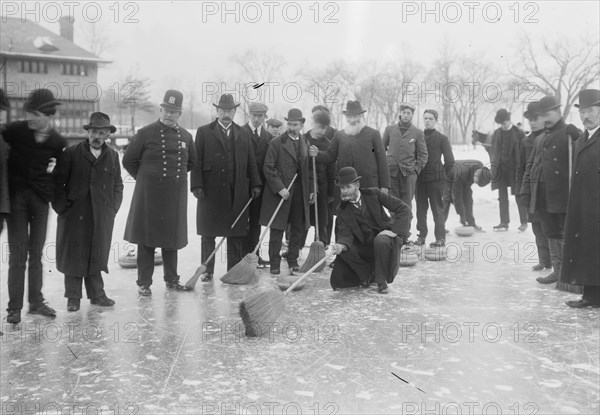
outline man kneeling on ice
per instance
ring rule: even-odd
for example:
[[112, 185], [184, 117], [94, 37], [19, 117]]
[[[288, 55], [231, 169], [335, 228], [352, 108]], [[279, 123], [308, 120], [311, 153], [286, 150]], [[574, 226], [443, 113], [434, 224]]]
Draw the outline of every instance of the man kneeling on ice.
[[[409, 228], [412, 217], [411, 208], [404, 202], [375, 188], [360, 188], [360, 177], [353, 167], [345, 167], [339, 170], [336, 185], [340, 186], [342, 202], [338, 208], [336, 228], [336, 243], [331, 245], [337, 255], [331, 277], [330, 282], [333, 289], [358, 286], [368, 288], [374, 281], [378, 286], [378, 294], [388, 294], [388, 283], [392, 283], [399, 268], [402, 242], [410, 236]], [[384, 207], [392, 214], [393, 220], [384, 212]]]

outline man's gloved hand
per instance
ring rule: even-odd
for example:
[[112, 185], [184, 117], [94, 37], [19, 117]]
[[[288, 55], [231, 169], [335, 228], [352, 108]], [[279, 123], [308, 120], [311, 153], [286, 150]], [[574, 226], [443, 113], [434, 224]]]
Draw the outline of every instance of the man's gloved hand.
[[382, 193], [387, 195], [389, 191], [389, 189], [387, 188], [382, 188], [380, 189]]
[[394, 238], [398, 235], [390, 230], [383, 230], [378, 234], [387, 236], [391, 238]]
[[205, 194], [202, 188], [194, 188], [192, 191], [194, 196], [199, 200], [204, 200], [205, 198]]
[[290, 194], [288, 190], [284, 188], [280, 191], [278, 193], [284, 200], [288, 200], [290, 198]]
[[319, 152], [318, 147], [311, 145], [309, 148], [309, 156], [311, 157], [315, 157], [317, 156]]
[[261, 194], [261, 187], [257, 186], [257, 187], [252, 188], [251, 192], [252, 194], [252, 199], [257, 199]]
[[341, 254], [343, 251], [347, 250], [346, 246], [343, 244], [336, 243], [332, 243], [330, 246], [335, 253], [337, 255]]

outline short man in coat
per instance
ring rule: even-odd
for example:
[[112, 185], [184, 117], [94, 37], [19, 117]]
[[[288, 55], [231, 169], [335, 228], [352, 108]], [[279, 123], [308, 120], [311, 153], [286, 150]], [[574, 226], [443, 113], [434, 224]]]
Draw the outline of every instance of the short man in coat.
[[271, 118], [266, 121], [266, 126], [267, 132], [268, 132], [274, 137], [279, 136], [281, 133], [282, 122], [276, 119], [272, 118]]
[[573, 150], [572, 177], [567, 210], [564, 237], [563, 264], [561, 270], [560, 280], [570, 284], [583, 285], [583, 298], [577, 301], [568, 301], [567, 305], [574, 308], [593, 307], [600, 307], [600, 301], [600, 183], [600, 90], [594, 89], [580, 90], [578, 107], [581, 120], [586, 129], [582, 137], [576, 141]]
[[519, 230], [523, 231], [527, 229], [527, 222], [526, 209], [517, 197], [520, 186], [518, 174], [520, 146], [525, 134], [511, 122], [510, 113], [505, 109], [501, 109], [496, 112], [495, 122], [501, 126], [494, 131], [491, 140], [491, 144], [485, 147], [490, 156], [492, 179], [492, 190], [498, 189], [499, 198], [500, 224], [493, 227], [493, 230], [507, 231], [510, 220], [509, 210], [508, 187], [511, 187], [511, 193], [515, 196], [519, 210], [520, 224]]
[[478, 231], [482, 231], [481, 227], [477, 225], [474, 217], [473, 208], [472, 186], [474, 183], [482, 187], [486, 186], [491, 181], [491, 172], [481, 161], [472, 159], [468, 160], [456, 160], [452, 168], [447, 175], [446, 186], [443, 197], [443, 205], [444, 222], [447, 221], [451, 204], [454, 204], [456, 211], [460, 218], [461, 225], [474, 227]]
[[[201, 263], [205, 262], [216, 247], [215, 240], [217, 236], [227, 237], [227, 270], [231, 269], [245, 255], [249, 221], [249, 214], [247, 209], [232, 230], [231, 225], [242, 211], [250, 197], [257, 198], [261, 195], [261, 182], [252, 145], [252, 139], [248, 130], [232, 122], [239, 103], [235, 103], [232, 94], [223, 94], [217, 104], [213, 104], [217, 109], [217, 118], [212, 122], [198, 128], [195, 140], [197, 163], [191, 175], [191, 189], [197, 199], [197, 213], [196, 218], [197, 234], [201, 236]], [[215, 257], [207, 265], [207, 271], [202, 278], [203, 282], [213, 281]]]
[[56, 108], [60, 103], [55, 100], [51, 91], [47, 89], [37, 89], [30, 94], [23, 106], [27, 117], [27, 121], [18, 121], [7, 125], [1, 137], [10, 145], [10, 153], [8, 159], [8, 176], [11, 214], [7, 218], [9, 250], [8, 291], [9, 297], [7, 322], [15, 324], [21, 321], [20, 313], [23, 306], [23, 301], [26, 265], [28, 270], [29, 282], [28, 296], [30, 313], [54, 317], [56, 312], [44, 303], [42, 292], [43, 279], [42, 264], [42, 254], [46, 238], [49, 203], [54, 199], [55, 185], [54, 178], [51, 174], [57, 160], [61, 157], [67, 142], [54, 128]]
[[[313, 176], [309, 168], [308, 153], [309, 144], [301, 133], [305, 120], [300, 109], [291, 108], [286, 119], [287, 123], [287, 131], [270, 141], [264, 165], [264, 172], [267, 184], [263, 196], [260, 222], [262, 226], [267, 226], [279, 203], [283, 199], [283, 204], [275, 216], [270, 228], [269, 246], [270, 272], [275, 275], [280, 274], [280, 269], [282, 240], [284, 232], [289, 225], [290, 229], [287, 259], [289, 270], [293, 272], [299, 269], [298, 262], [299, 254], [304, 242], [305, 234], [310, 225], [309, 212], [309, 205], [314, 202]], [[287, 189], [295, 175], [296, 177], [290, 190]]]
[[[528, 120], [531, 131], [523, 140], [521, 146], [519, 154], [520, 158], [519, 167], [519, 183], [522, 183], [528, 160], [534, 148], [536, 138], [544, 133], [544, 121], [540, 116], [539, 101], [529, 102], [527, 109], [523, 116]], [[527, 212], [528, 216], [528, 221], [531, 222], [537, 248], [538, 258], [538, 263], [532, 267], [532, 270], [539, 271], [552, 267], [549, 248], [548, 241], [543, 232], [540, 219], [537, 215]]]
[[535, 280], [545, 285], [557, 282], [560, 276], [562, 261], [562, 242], [564, 234], [564, 225], [569, 193], [569, 175], [568, 140], [579, 138], [580, 131], [572, 125], [567, 126], [563, 120], [559, 101], [554, 96], [545, 96], [540, 101], [540, 115], [544, 121], [545, 132], [536, 138], [533, 150], [528, 160], [520, 195], [521, 202], [529, 208], [529, 212], [540, 217], [542, 230], [547, 239], [553, 268], [553, 272], [545, 277], [539, 277]]
[[138, 245], [137, 265], [138, 269], [138, 292], [145, 297], [151, 295], [150, 287], [154, 270], [154, 256], [155, 248], [160, 247], [162, 251], [164, 278], [167, 288], [186, 292], [186, 287], [179, 284], [179, 276], [177, 271], [178, 251], [188, 244], [187, 229], [188, 172], [194, 167], [196, 154], [191, 134], [177, 124], [182, 112], [183, 94], [175, 90], [167, 90], [161, 104], [159, 120], [140, 129], [133, 138], [123, 157], [123, 166], [136, 181], [134, 192], [127, 220], [124, 239]]
[[101, 271], [108, 273], [107, 267], [115, 217], [120, 207], [123, 196], [123, 184], [118, 153], [107, 145], [106, 140], [117, 130], [110, 122], [108, 115], [100, 112], [91, 114], [89, 124], [82, 126], [88, 132], [88, 140], [65, 149], [55, 168], [56, 188], [56, 196], [52, 205], [58, 215], [57, 238], [57, 269], [65, 275], [65, 294], [68, 311], [79, 311], [82, 294], [82, 280], [85, 281], [87, 296], [93, 304], [101, 306], [112, 306], [116, 302], [106, 296]]
[[[337, 254], [330, 280], [333, 289], [356, 286], [369, 287], [372, 282], [378, 283], [378, 293], [385, 294], [389, 291], [387, 284], [393, 282], [400, 265], [400, 254], [402, 243], [409, 235], [409, 228], [412, 215], [410, 207], [404, 202], [376, 188], [362, 188], [359, 182], [360, 178], [353, 167], [346, 167], [339, 170], [337, 183], [341, 189], [342, 202], [338, 208], [336, 234], [336, 243], [331, 245]], [[388, 217], [383, 208], [387, 209], [392, 215], [392, 220]]]
[[[266, 182], [263, 170], [264, 161], [269, 143], [273, 137], [265, 128], [264, 124], [268, 107], [261, 103], [249, 103], [250, 121], [242, 127], [250, 134], [252, 147], [255, 157], [262, 185], [260, 190], [262, 191]], [[252, 252], [258, 243], [261, 231], [261, 226], [259, 222], [262, 202], [262, 197], [256, 197], [251, 203], [249, 217], [249, 226], [245, 252], [247, 253]], [[258, 264], [262, 266], [270, 264], [261, 257], [259, 248], [258, 255]]]
[[425, 166], [428, 159], [427, 146], [424, 137], [424, 133], [411, 123], [415, 108], [412, 104], [404, 103], [400, 105], [399, 123], [386, 127], [383, 136], [383, 145], [387, 153], [387, 162], [391, 179], [391, 194], [396, 197], [402, 199], [412, 210], [412, 202], [415, 192], [417, 177]]
[[[418, 176], [415, 195], [416, 201], [417, 228], [419, 235], [415, 244], [424, 245], [428, 233], [427, 220], [427, 212], [430, 205], [435, 225], [435, 242], [431, 243], [431, 247], [445, 246], [445, 225], [443, 201], [443, 197], [447, 174], [452, 168], [454, 164], [454, 157], [448, 137], [435, 129], [438, 118], [438, 112], [432, 109], [426, 109], [423, 116], [425, 128], [424, 133], [428, 157], [425, 166]], [[442, 164], [442, 155], [444, 159]]]

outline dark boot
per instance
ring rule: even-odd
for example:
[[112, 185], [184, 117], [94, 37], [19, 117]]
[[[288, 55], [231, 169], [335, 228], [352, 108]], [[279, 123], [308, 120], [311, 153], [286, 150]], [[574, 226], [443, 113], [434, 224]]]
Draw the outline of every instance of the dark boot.
[[553, 267], [553, 272], [545, 277], [539, 277], [535, 280], [543, 284], [549, 284], [557, 282], [559, 279], [561, 269], [562, 261], [562, 240], [558, 239], [548, 239], [548, 243], [552, 265]]

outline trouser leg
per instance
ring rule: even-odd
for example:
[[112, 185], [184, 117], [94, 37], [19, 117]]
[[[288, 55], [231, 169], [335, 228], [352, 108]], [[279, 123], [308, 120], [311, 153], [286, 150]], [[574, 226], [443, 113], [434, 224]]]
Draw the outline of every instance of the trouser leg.
[[67, 298], [82, 299], [82, 283], [83, 278], [79, 276], [65, 275], [64, 278], [65, 292], [64, 297]]
[[418, 236], [421, 238], [426, 239], [428, 234], [427, 219], [427, 215], [429, 207], [428, 198], [428, 183], [417, 182], [416, 187], [416, 191], [415, 195], [416, 201], [416, 211], [417, 223], [416, 227], [419, 232]]
[[179, 276], [177, 271], [178, 261], [178, 252], [176, 249], [172, 249], [162, 248], [161, 252], [163, 260], [164, 282], [174, 282], [179, 281]]
[[500, 222], [506, 224], [510, 223], [509, 209], [508, 194], [508, 190], [506, 185], [502, 184], [498, 187], [499, 199]]
[[305, 228], [305, 221], [304, 202], [302, 188], [300, 184], [294, 184], [294, 192], [292, 196], [291, 205], [288, 220], [290, 227], [289, 243], [287, 261], [290, 266], [294, 266], [298, 265], [299, 254], [304, 244]]
[[445, 224], [443, 206], [443, 199], [444, 182], [439, 181], [428, 184], [428, 195], [435, 226], [434, 231], [436, 240], [445, 240]]
[[269, 251], [270, 265], [272, 269], [276, 269], [280, 268], [281, 258], [280, 252], [281, 250], [284, 231], [272, 228], [270, 229], [269, 244]]
[[[215, 237], [209, 236], [201, 236], [201, 260], [203, 264], [204, 264], [210, 255], [214, 250], [216, 246], [215, 241]], [[213, 256], [213, 257], [206, 265], [207, 268], [206, 273], [209, 274], [214, 274], [215, 258], [217, 256]]]
[[537, 245], [538, 259], [540, 264], [547, 268], [551, 267], [551, 261], [549, 249], [548, 244], [548, 240], [545, 236], [542, 229], [541, 223], [538, 221], [532, 221], [532, 229], [535, 237], [536, 247]]
[[137, 285], [140, 286], [144, 285], [151, 286], [153, 281], [152, 279], [154, 270], [154, 254], [155, 248], [142, 245], [138, 245], [137, 258], [138, 276]]
[[240, 237], [227, 237], [227, 270], [229, 270], [234, 266], [241, 260], [244, 255], [244, 245], [246, 241], [246, 236]]
[[103, 278], [101, 272], [96, 272], [98, 273], [93, 273], [87, 276], [83, 280], [86, 288], [87, 298], [92, 299], [106, 296], [104, 289], [104, 283]]
[[374, 240], [374, 260], [375, 282], [380, 284], [393, 281], [399, 268], [399, 259], [400, 249], [402, 245], [398, 237], [392, 238], [386, 235], [378, 234]]

